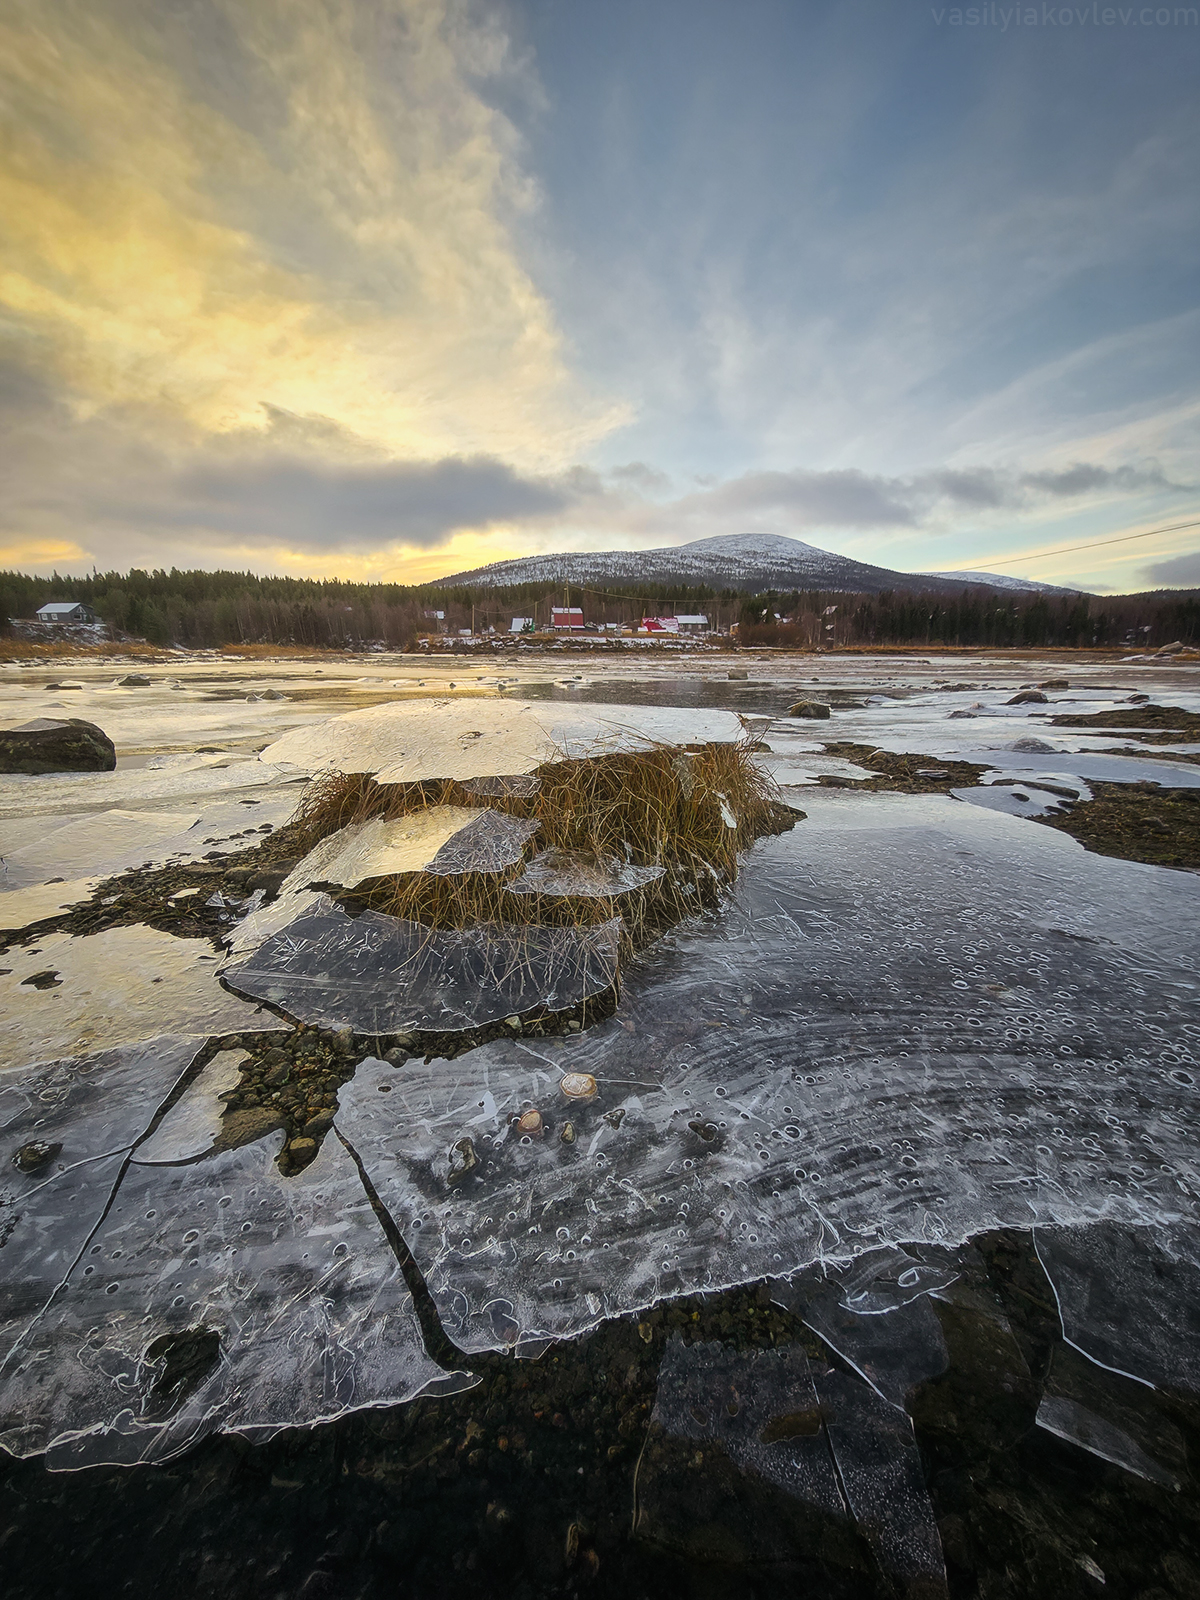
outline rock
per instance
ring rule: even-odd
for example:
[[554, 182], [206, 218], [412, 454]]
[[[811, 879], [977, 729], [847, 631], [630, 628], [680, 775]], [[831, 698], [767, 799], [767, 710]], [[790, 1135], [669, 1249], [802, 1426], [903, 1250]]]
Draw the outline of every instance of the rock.
[[1028, 737], [1014, 741], [1008, 748], [1015, 752], [1023, 753], [1044, 754], [1059, 753], [1055, 746], [1043, 740], [1033, 737]]
[[793, 717], [809, 719], [828, 719], [831, 714], [830, 706], [816, 701], [797, 701], [789, 710], [788, 715]]
[[222, 1118], [218, 1137], [214, 1145], [214, 1151], [240, 1148], [283, 1126], [282, 1114], [273, 1106], [256, 1106], [243, 1109], [227, 1111]]
[[1181, 641], [1177, 640], [1159, 647], [1154, 653], [1157, 656], [1162, 656], [1175, 654], [1183, 651], [1184, 647]]
[[1039, 689], [1028, 689], [1020, 691], [1007, 701], [1007, 705], [1018, 705], [1030, 703], [1048, 703], [1046, 694]]
[[448, 1183], [455, 1184], [461, 1181], [480, 1164], [472, 1140], [468, 1137], [464, 1137], [456, 1142], [450, 1154], [450, 1169], [448, 1175]]
[[957, 709], [948, 714], [948, 719], [972, 719], [976, 717], [976, 713], [966, 709]]
[[263, 1080], [266, 1085], [272, 1087], [279, 1087], [287, 1082], [290, 1074], [290, 1065], [285, 1056], [284, 1059], [273, 1064], [266, 1073]]
[[559, 1086], [563, 1094], [569, 1098], [580, 1100], [589, 1100], [595, 1097], [597, 1090], [596, 1080], [590, 1073], [570, 1072], [564, 1075]]
[[566, 1144], [573, 1144], [576, 1140], [576, 1131], [573, 1123], [567, 1120], [564, 1124], [560, 1134], [560, 1141]]
[[1069, 681], [1065, 679], [1051, 679], [1040, 682], [1037, 687], [1043, 690], [1067, 690], [1070, 686]]
[[259, 698], [266, 701], [279, 701], [285, 698], [283, 693], [275, 689], [268, 689], [263, 691]]
[[316, 1154], [318, 1148], [315, 1139], [304, 1136], [291, 1138], [286, 1147], [286, 1154], [293, 1165], [307, 1164]]
[[141, 674], [131, 673], [117, 680], [118, 687], [148, 687], [152, 685], [152, 680], [147, 676]]
[[29, 976], [21, 981], [22, 985], [32, 986], [40, 991], [55, 987], [61, 986], [62, 981], [56, 969], [48, 969]]
[[56, 682], [45, 685], [46, 692], [63, 692], [78, 691], [82, 690], [83, 685], [80, 683], [68, 682]]
[[544, 1121], [540, 1112], [535, 1108], [526, 1111], [517, 1118], [515, 1126], [518, 1135], [536, 1138], [540, 1138], [544, 1131]]
[[326, 1133], [333, 1125], [335, 1114], [334, 1109], [326, 1108], [317, 1113], [306, 1121], [301, 1131], [306, 1139], [315, 1140]]
[[115, 748], [111, 739], [95, 724], [77, 718], [61, 719], [38, 718], [17, 728], [0, 732], [0, 773], [38, 774], [63, 771], [113, 771], [116, 765]]
[[39, 1170], [52, 1160], [63, 1148], [62, 1143], [54, 1143], [41, 1140], [33, 1140], [19, 1147], [12, 1156], [12, 1165], [22, 1172], [31, 1173]]

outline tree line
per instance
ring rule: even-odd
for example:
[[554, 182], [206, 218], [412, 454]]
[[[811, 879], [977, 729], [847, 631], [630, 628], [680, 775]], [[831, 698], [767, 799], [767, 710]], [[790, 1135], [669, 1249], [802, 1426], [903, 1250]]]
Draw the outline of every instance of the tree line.
[[502, 588], [352, 582], [173, 569], [46, 577], [0, 571], [0, 627], [33, 618], [38, 608], [51, 600], [78, 601], [91, 607], [119, 635], [193, 648], [256, 644], [319, 648], [413, 647], [421, 636], [466, 630], [508, 632], [513, 617], [531, 617], [548, 628], [551, 605], [581, 605], [590, 623], [636, 623], [643, 614], [704, 613], [719, 630], [736, 623], [742, 644], [799, 648], [857, 645], [1140, 647], [1200, 642], [1200, 592], [1163, 591], [1121, 596], [1051, 595], [965, 586], [958, 597], [907, 591], [855, 594], [797, 590], [756, 595], [698, 585], [653, 586], [624, 582], [605, 590], [542, 581]]

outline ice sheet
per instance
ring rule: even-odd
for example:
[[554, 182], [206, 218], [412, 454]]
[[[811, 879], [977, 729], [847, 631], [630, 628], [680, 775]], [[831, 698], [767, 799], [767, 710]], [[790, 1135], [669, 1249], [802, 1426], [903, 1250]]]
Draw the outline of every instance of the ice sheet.
[[199, 812], [138, 812], [115, 809], [84, 818], [53, 830], [45, 839], [31, 842], [7, 854], [5, 881], [12, 889], [41, 884], [50, 875], [66, 879], [104, 875], [151, 859], [156, 843], [190, 829], [199, 819]]
[[558, 1012], [609, 989], [616, 979], [620, 919], [585, 928], [481, 924], [462, 930], [437, 930], [369, 911], [354, 919], [335, 906], [315, 906], [267, 939], [243, 962], [222, 969], [222, 978], [236, 992], [269, 1002], [296, 1020], [329, 1027], [349, 1026], [359, 1033], [386, 1034], [411, 1030], [462, 1030], [545, 1007]]
[[[273, 1161], [278, 1139], [267, 1139], [196, 1164], [174, 1167], [130, 1165], [109, 1212], [62, 1290], [10, 1359], [0, 1391], [0, 1443], [19, 1456], [46, 1450], [50, 1469], [169, 1459], [215, 1428], [265, 1438], [288, 1426], [331, 1418], [356, 1407], [402, 1403], [431, 1385], [447, 1385], [448, 1374], [426, 1356], [411, 1298], [350, 1157], [337, 1139], [327, 1139], [315, 1160], [296, 1179], [282, 1179]], [[172, 1393], [158, 1381], [171, 1373], [158, 1340], [200, 1333], [212, 1358], [193, 1383]]]
[[[1186, 1167], [1180, 1178], [1175, 1214], [1185, 1219], [1157, 1229], [1109, 1220], [1091, 1228], [1067, 1227], [1038, 1228], [1034, 1234], [1036, 1250], [1054, 1288], [1066, 1339], [1100, 1366], [1156, 1387], [1200, 1392], [1200, 1229], [1196, 1225], [1196, 1191]], [[1148, 1140], [1147, 1156], [1161, 1155]]]
[[[13, 947], [2, 958], [0, 974], [0, 1009], [5, 1025], [0, 1034], [0, 1070], [58, 1059], [73, 1054], [154, 1039], [166, 1031], [203, 1035], [230, 1033], [273, 1023], [267, 1015], [223, 991], [216, 977], [218, 958], [205, 941], [180, 939], [140, 925], [117, 927], [87, 938], [55, 932], [26, 947]], [[26, 980], [35, 978], [47, 986], [40, 987]]]
[[[1196, 1190], [1194, 1041], [1200, 1022], [1191, 952], [1200, 916], [1191, 878], [1088, 854], [1064, 836], [942, 798], [831, 793], [803, 829], [755, 845], [727, 908], [673, 934], [628, 972], [618, 1013], [572, 1042], [498, 1040], [452, 1062], [408, 1062], [402, 1074], [368, 1061], [341, 1093], [338, 1117], [422, 1268], [451, 1336], [467, 1349], [502, 1348], [517, 1339], [565, 1335], [666, 1296], [792, 1273], [811, 1263], [905, 1242], [957, 1243], [987, 1228], [1122, 1217], [1162, 1226]], [[564, 1071], [591, 1073], [599, 1085], [595, 1101], [569, 1104], [557, 1088]], [[448, 1182], [453, 1149], [469, 1137], [479, 1162], [462, 1182]], [[532, 1106], [546, 1119], [542, 1139], [515, 1138], [509, 1120]]]
[[318, 725], [294, 730], [268, 746], [260, 756], [264, 763], [285, 762], [310, 771], [372, 772], [381, 783], [406, 783], [435, 778], [464, 780], [525, 774], [552, 758], [651, 748], [655, 745], [736, 741], [744, 732], [739, 718], [731, 712], [645, 706], [604, 708], [506, 700], [402, 701], [352, 712]]
[[1034, 818], [1063, 812], [1069, 803], [1062, 796], [1033, 784], [1011, 786], [1003, 785], [954, 788], [949, 791], [954, 799], [1012, 816]]
[[0, 892], [0, 931], [14, 931], [51, 917], [81, 902], [88, 901], [101, 878], [84, 878], [64, 882], [34, 885], [21, 889]]
[[[4, 1074], [0, 1079], [0, 1245], [4, 1268], [0, 1276], [0, 1362], [68, 1273], [93, 1227], [98, 1223], [129, 1152], [204, 1041], [170, 1035], [146, 1043], [63, 1060], [52, 1065]], [[36, 1143], [51, 1148], [45, 1159], [25, 1172], [16, 1162], [17, 1153]]]
[[[105, 773], [83, 773], [0, 776], [0, 819], [28, 817], [32, 812], [49, 817], [114, 809], [200, 808], [204, 803], [246, 791], [250, 798], [265, 798], [263, 791], [283, 789], [305, 774], [277, 765], [266, 765], [254, 758], [231, 757], [227, 763], [197, 768], [155, 770], [142, 768]], [[294, 809], [296, 788], [286, 795]]]

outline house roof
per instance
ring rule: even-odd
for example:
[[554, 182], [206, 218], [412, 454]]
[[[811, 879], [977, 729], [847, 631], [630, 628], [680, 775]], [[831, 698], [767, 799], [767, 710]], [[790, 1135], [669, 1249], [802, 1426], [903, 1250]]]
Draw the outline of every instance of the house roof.
[[45, 612], [60, 613], [68, 613], [78, 610], [85, 609], [81, 602], [49, 602], [38, 609], [39, 615]]

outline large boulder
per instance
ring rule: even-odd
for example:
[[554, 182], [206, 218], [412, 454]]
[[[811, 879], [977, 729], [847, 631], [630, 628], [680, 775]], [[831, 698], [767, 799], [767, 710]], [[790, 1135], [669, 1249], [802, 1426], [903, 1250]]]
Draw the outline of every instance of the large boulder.
[[17, 728], [0, 731], [0, 773], [39, 774], [64, 771], [113, 771], [117, 763], [114, 743], [96, 724], [77, 718], [61, 719], [38, 718]]

